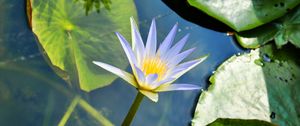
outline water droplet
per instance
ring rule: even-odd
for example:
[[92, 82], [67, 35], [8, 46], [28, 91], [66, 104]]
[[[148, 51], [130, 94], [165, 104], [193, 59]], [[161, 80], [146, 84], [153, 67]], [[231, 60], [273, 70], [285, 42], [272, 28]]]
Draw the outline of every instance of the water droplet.
[[23, 55], [22, 57], [21, 55], [20, 60], [25, 60], [26, 59]]
[[234, 32], [228, 32], [227, 31], [226, 36], [233, 36], [234, 34]]
[[181, 29], [178, 29], [178, 32], [181, 32]]
[[29, 55], [29, 58], [34, 58], [35, 56], [36, 55], [33, 54]]
[[266, 54], [265, 53], [262, 57], [264, 62], [271, 62], [271, 58]]

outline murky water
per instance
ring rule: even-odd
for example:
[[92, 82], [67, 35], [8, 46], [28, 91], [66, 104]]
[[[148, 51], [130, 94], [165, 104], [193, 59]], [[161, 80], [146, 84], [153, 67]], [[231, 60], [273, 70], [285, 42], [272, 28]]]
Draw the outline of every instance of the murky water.
[[[33, 34], [28, 26], [25, 10], [25, 4], [24, 0], [0, 0], [0, 104], [0, 125], [3, 126], [42, 126], [50, 126], [57, 125], [71, 101], [73, 96], [73, 91], [68, 88], [68, 84], [55, 74], [43, 57], [43, 54], [40, 52]], [[146, 38], [151, 21], [154, 16], [157, 20], [158, 40], [163, 40], [166, 35], [175, 23], [179, 22], [179, 29], [175, 40], [178, 40], [187, 33], [191, 34], [187, 44], [186, 48], [195, 47], [198, 48], [189, 59], [207, 54], [211, 55], [206, 61], [177, 80], [177, 82], [183, 82], [201, 85], [205, 89], [208, 84], [208, 78], [220, 63], [221, 63], [232, 55], [242, 51], [231, 38], [224, 33], [217, 32], [204, 28], [198, 26], [183, 19], [160, 1], [150, 0], [135, 0], [138, 14], [140, 28], [143, 38]], [[159, 93], [159, 102], [155, 103], [145, 98], [142, 103], [132, 124], [136, 126], [181, 126], [188, 125], [193, 116], [193, 112], [200, 93], [200, 91], [178, 91], [174, 92]], [[89, 93], [81, 92], [77, 92], [95, 108], [116, 125], [120, 125], [131, 105], [137, 92], [132, 86], [130, 86], [120, 79], [117, 79], [109, 86], [95, 90]], [[100, 124], [85, 111], [80, 107], [76, 107], [75, 113], [73, 112], [67, 125], [77, 126], [98, 125]]]

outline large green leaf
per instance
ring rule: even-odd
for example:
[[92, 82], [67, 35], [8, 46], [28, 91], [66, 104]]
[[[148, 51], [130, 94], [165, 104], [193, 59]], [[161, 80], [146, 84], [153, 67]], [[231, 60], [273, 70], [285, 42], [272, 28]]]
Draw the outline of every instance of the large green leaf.
[[130, 35], [130, 25], [129, 20], [130, 16], [136, 16], [136, 12], [134, 4], [132, 0], [114, 0], [110, 10], [102, 9], [100, 13], [92, 12], [87, 16], [85, 13], [85, 9], [82, 9], [82, 2], [74, 2], [74, 0], [30, 0], [32, 11], [32, 30], [36, 35], [42, 50], [45, 51], [51, 63], [59, 75], [70, 81], [74, 85], [80, 85], [80, 88], [86, 91], [90, 91], [109, 84], [117, 77], [101, 69], [92, 63], [93, 60], [97, 60], [117, 66], [123, 69], [128, 65], [118, 40], [117, 39], [114, 34], [115, 31], [119, 31], [128, 39]]
[[269, 22], [283, 15], [290, 9], [294, 8], [300, 1], [298, 0], [286, 0], [284, 1], [280, 0], [188, 0], [189, 4], [203, 11], [209, 15], [221, 21], [237, 31], [242, 31], [251, 29]]
[[291, 13], [273, 22], [261, 27], [252, 30], [239, 33], [235, 34], [238, 41], [243, 47], [248, 48], [256, 48], [269, 42], [272, 40], [274, 40], [278, 48], [280, 48], [284, 45], [290, 42], [297, 47], [300, 48], [300, 6], [299, 6]]
[[255, 119], [274, 123], [274, 124], [282, 126], [296, 126], [300, 125], [300, 78], [299, 55], [299, 51], [286, 53], [294, 49], [295, 48], [290, 48], [278, 51], [274, 51], [275, 46], [269, 46], [268, 46], [252, 51], [248, 54], [244, 54], [240, 56], [233, 56], [221, 65], [210, 79], [211, 84], [207, 91], [202, 92], [197, 105], [193, 121], [193, 125], [198, 126], [206, 125], [219, 118], [250, 119]]

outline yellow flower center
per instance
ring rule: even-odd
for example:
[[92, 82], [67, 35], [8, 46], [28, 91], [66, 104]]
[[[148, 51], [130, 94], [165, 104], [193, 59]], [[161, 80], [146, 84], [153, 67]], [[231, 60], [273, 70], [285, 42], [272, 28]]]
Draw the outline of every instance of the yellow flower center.
[[142, 71], [147, 75], [152, 74], [157, 74], [158, 76], [158, 80], [161, 80], [164, 76], [167, 70], [167, 64], [158, 57], [153, 57], [155, 58], [148, 58], [144, 59], [142, 67]]

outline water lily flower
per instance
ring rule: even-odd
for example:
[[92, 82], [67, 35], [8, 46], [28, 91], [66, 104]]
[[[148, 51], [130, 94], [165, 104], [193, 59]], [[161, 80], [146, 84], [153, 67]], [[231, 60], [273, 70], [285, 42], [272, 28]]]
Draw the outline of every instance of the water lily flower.
[[177, 90], [193, 90], [200, 89], [200, 87], [196, 85], [188, 84], [173, 84], [174, 81], [185, 73], [193, 68], [199, 64], [207, 58], [206, 56], [193, 60], [181, 63], [187, 56], [193, 52], [195, 48], [193, 48], [180, 52], [185, 44], [187, 40], [189, 35], [184, 36], [179, 42], [171, 46], [175, 36], [177, 29], [178, 25], [176, 23], [174, 26], [166, 37], [161, 44], [157, 50], [156, 24], [154, 18], [152, 21], [149, 32], [146, 44], [145, 46], [139, 32], [136, 24], [132, 16], [130, 19], [131, 23], [132, 41], [132, 48], [126, 40], [120, 33], [116, 32], [118, 38], [127, 57], [133, 72], [133, 75], [127, 72], [108, 64], [96, 61], [93, 61], [93, 63], [114, 74], [118, 76], [126, 81], [137, 89], [141, 93], [146, 96], [153, 101], [156, 102], [158, 101], [158, 92], [172, 91]]

